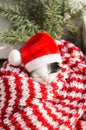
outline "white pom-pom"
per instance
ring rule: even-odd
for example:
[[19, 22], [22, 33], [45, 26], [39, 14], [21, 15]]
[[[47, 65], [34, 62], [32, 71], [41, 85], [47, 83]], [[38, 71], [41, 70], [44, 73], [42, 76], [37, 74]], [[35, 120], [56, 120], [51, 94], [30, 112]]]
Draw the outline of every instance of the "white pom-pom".
[[8, 56], [8, 60], [11, 65], [16, 66], [20, 65], [22, 60], [21, 59], [21, 55], [19, 51], [15, 49], [11, 51]]

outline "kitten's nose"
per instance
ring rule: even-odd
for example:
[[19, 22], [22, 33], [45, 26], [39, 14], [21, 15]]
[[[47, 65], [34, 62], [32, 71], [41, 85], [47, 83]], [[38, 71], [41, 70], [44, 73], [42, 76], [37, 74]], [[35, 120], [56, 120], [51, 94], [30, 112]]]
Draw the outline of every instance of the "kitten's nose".
[[48, 79], [44, 77], [43, 79], [43, 83], [44, 82], [48, 83]]

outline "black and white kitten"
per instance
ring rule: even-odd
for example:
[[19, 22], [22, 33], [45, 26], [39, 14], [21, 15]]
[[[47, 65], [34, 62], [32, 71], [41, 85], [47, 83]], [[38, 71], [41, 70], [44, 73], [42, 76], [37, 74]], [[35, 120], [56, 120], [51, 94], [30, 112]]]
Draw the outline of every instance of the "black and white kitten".
[[49, 84], [56, 78], [58, 72], [60, 69], [60, 67], [58, 63], [57, 62], [53, 62], [55, 63], [46, 64], [42, 66], [41, 66], [35, 70], [30, 73], [30, 76], [37, 82], [41, 83], [42, 84], [46, 84], [44, 85]]

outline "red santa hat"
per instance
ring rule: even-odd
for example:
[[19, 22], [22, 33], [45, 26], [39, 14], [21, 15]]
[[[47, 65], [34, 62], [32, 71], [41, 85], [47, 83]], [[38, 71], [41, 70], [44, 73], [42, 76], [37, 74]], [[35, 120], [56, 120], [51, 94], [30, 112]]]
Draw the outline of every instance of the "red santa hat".
[[17, 65], [23, 64], [28, 71], [30, 72], [36, 69], [40, 66], [44, 64], [52, 63], [54, 62], [58, 62], [60, 64], [62, 63], [62, 59], [60, 55], [59, 49], [55, 42], [55, 40], [48, 34], [44, 32], [40, 32], [31, 37], [19, 51], [17, 50], [12, 50], [9, 55], [8, 58], [10, 64], [14, 66], [19, 66]]

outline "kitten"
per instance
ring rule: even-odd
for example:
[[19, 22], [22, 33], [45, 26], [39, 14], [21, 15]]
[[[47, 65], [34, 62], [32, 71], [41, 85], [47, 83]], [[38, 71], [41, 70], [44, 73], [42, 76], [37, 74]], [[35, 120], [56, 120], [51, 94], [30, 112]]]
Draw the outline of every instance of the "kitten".
[[30, 76], [37, 82], [41, 83], [42, 84], [46, 84], [44, 85], [49, 84], [56, 78], [58, 72], [60, 69], [60, 67], [58, 63], [57, 62], [53, 62], [55, 63], [46, 64], [42, 66], [41, 66], [35, 70], [30, 73]]

